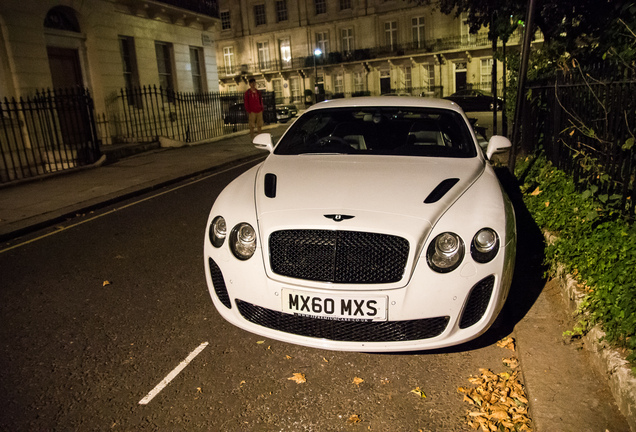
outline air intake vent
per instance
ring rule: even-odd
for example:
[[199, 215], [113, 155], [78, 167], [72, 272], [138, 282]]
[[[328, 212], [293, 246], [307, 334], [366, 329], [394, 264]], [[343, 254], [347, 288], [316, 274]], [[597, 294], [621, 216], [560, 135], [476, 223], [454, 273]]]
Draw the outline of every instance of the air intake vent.
[[447, 179], [441, 182], [429, 195], [424, 201], [424, 203], [429, 204], [434, 203], [440, 200], [459, 180], [458, 178], [450, 178], [452, 179]]
[[268, 198], [276, 198], [277, 179], [276, 175], [271, 173], [267, 173], [265, 176], [265, 180], [264, 184], [265, 194]]

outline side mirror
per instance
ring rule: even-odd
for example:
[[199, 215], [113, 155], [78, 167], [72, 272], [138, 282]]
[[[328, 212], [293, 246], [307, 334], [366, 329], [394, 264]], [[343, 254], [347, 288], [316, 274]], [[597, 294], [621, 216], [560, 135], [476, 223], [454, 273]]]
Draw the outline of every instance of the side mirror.
[[272, 138], [271, 134], [267, 133], [262, 133], [253, 138], [253, 143], [255, 147], [262, 150], [266, 150], [271, 153], [273, 152], [273, 145]]
[[504, 151], [512, 146], [512, 145], [509, 139], [503, 136], [493, 135], [489, 140], [486, 152], [486, 157], [490, 160], [495, 153], [499, 153]]

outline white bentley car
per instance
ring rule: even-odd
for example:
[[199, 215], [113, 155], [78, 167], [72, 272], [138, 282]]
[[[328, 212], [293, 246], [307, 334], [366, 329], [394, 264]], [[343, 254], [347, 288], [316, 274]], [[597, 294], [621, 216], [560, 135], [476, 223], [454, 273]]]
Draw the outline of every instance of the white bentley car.
[[270, 134], [257, 135], [253, 144], [271, 152], [265, 161], [243, 173], [222, 191], [211, 209], [205, 238], [204, 255], [207, 284], [215, 306], [223, 318], [243, 329], [273, 339], [318, 348], [369, 352], [422, 350], [454, 345], [476, 338], [488, 329], [502, 308], [510, 288], [515, 258], [516, 232], [514, 211], [489, 162], [490, 156], [511, 146], [507, 138], [493, 135], [485, 152], [479, 146], [469, 121], [459, 106], [449, 101], [422, 98], [372, 97], [335, 100], [316, 104], [302, 114], [274, 146]]

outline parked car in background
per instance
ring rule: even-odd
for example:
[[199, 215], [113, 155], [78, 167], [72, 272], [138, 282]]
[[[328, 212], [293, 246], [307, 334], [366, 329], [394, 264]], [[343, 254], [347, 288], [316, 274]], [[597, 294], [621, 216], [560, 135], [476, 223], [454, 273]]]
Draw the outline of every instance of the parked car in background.
[[516, 239], [515, 217], [511, 203], [503, 191], [488, 160], [493, 154], [511, 146], [507, 138], [492, 136], [485, 152], [480, 150], [469, 120], [457, 105], [438, 99], [391, 97], [362, 97], [334, 100], [313, 105], [290, 126], [275, 146], [270, 134], [259, 134], [253, 144], [270, 152], [266, 160], [242, 174], [223, 190], [211, 208], [204, 243], [204, 262], [207, 285], [213, 302], [220, 314], [233, 325], [268, 338], [324, 349], [372, 352], [405, 351], [438, 348], [464, 343], [484, 333], [494, 321], [508, 296], [515, 261]]
[[276, 112], [277, 122], [284, 123], [290, 120], [298, 114], [298, 110], [295, 104], [281, 104], [276, 106]]
[[465, 90], [459, 91], [449, 96], [444, 98], [445, 99], [455, 102], [466, 112], [475, 111], [493, 111], [496, 104], [497, 110], [501, 110], [503, 106], [503, 100], [500, 98], [494, 98], [490, 93], [476, 89], [469, 89]]

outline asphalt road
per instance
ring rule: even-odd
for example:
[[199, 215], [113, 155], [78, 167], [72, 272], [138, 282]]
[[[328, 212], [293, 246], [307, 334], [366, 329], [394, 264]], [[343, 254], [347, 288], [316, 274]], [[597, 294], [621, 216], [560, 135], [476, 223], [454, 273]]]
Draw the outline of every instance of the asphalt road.
[[[398, 354], [378, 354], [333, 352], [295, 346], [252, 335], [228, 324], [215, 312], [205, 283], [202, 252], [208, 211], [221, 189], [248, 166], [243, 166], [197, 179], [93, 213], [76, 217], [64, 224], [22, 239], [23, 245], [0, 252], [0, 348], [0, 431], [84, 430], [332, 431], [351, 430], [394, 431], [470, 431], [465, 418], [470, 407], [457, 387], [471, 387], [470, 378], [486, 368], [498, 373], [511, 370], [501, 362], [515, 353], [497, 346], [495, 342], [509, 335], [536, 300], [543, 283], [540, 266], [541, 256], [533, 256], [532, 239], [541, 235], [524, 228], [520, 233], [520, 263], [505, 311], [492, 330], [472, 343], [446, 350]], [[296, 374], [304, 374], [306, 382], [298, 383], [291, 379]]]
[[[214, 310], [204, 280], [202, 249], [207, 214], [217, 194], [243, 167], [74, 219], [50, 231], [36, 233], [27, 244], [0, 254], [0, 270], [3, 288], [0, 292], [0, 341], [3, 353], [0, 362], [0, 430], [218, 430], [325, 431], [349, 428], [361, 430], [466, 431], [465, 416], [468, 408], [457, 388], [469, 385], [468, 378], [486, 367], [498, 373], [507, 369], [501, 362], [510, 352], [491, 343], [503, 334], [493, 334], [467, 347], [432, 353], [385, 355], [321, 351], [264, 339], [226, 324]], [[190, 356], [195, 357], [160, 391], [152, 390]], [[288, 379], [295, 373], [305, 373], [305, 384]], [[410, 391], [420, 387], [426, 398]]]

